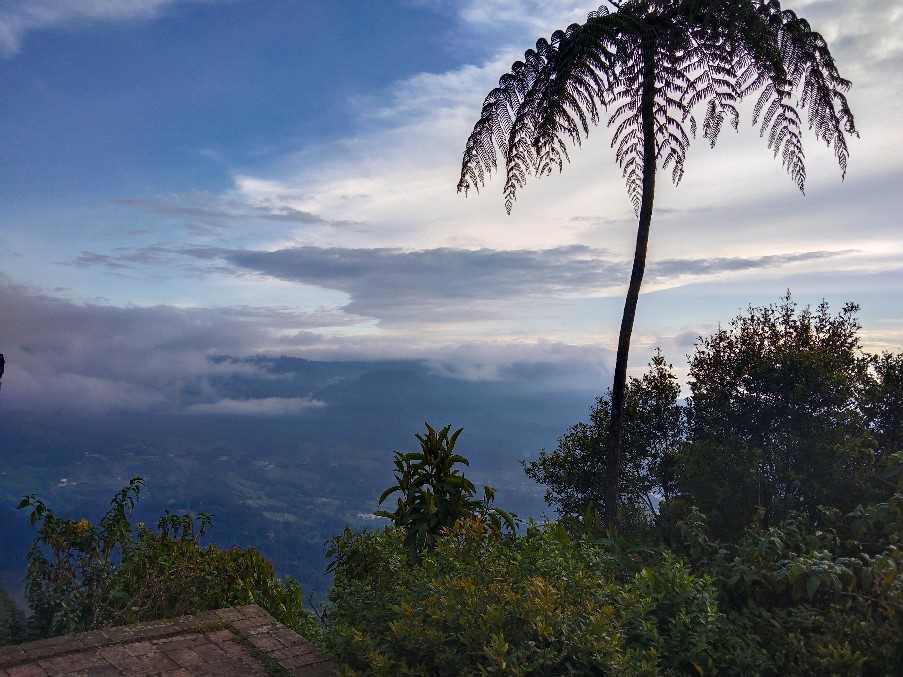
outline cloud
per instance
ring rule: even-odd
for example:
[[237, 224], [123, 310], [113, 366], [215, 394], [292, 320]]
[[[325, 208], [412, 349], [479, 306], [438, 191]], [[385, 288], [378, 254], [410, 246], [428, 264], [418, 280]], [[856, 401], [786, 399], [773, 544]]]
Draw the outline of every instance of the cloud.
[[210, 379], [232, 374], [254, 374], [260, 370], [250, 364], [210, 358], [223, 355], [251, 355], [278, 344], [280, 335], [340, 321], [337, 312], [294, 313], [282, 309], [237, 307], [220, 308], [132, 307], [74, 303], [0, 279], [0, 351], [6, 354], [7, 366], [0, 405], [6, 408], [46, 411], [74, 411], [88, 414], [153, 409], [166, 411], [176, 409], [184, 403], [184, 389], [191, 384], [199, 398], [219, 399]]
[[815, 251], [769, 255], [754, 257], [721, 257], [690, 259], [667, 259], [653, 262], [649, 267], [651, 280], [666, 283], [685, 276], [705, 276], [782, 267], [796, 263], [813, 262], [858, 254], [858, 250], [835, 250], [831, 251]]
[[180, 2], [199, 0], [7, 0], [0, 8], [0, 55], [11, 56], [18, 52], [26, 34], [32, 31], [54, 28], [67, 28], [74, 25], [90, 23], [106, 23], [152, 19], [160, 15], [163, 11]]
[[570, 23], [584, 20], [588, 12], [598, 8], [600, 0], [591, 2], [570, 0], [419, 0], [419, 4], [440, 9], [452, 8], [463, 22], [472, 28], [502, 30], [520, 29], [538, 34], [550, 32], [550, 27], [565, 26]]
[[[634, 216], [608, 145], [610, 131], [599, 127], [562, 174], [528, 182], [511, 217], [506, 217], [500, 196], [504, 179], [494, 176], [482, 194], [465, 200], [454, 192], [462, 149], [485, 95], [536, 36], [581, 18], [598, 3], [530, 0], [498, 0], [453, 2], [427, 2], [458, 14], [470, 35], [480, 27], [497, 26], [499, 34], [482, 40], [491, 52], [480, 60], [441, 72], [423, 72], [402, 80], [360, 104], [361, 125], [342, 140], [285, 155], [269, 167], [236, 173], [234, 190], [249, 199], [277, 193], [303, 192], [320, 213], [336, 213], [368, 223], [367, 229], [336, 234], [329, 244], [350, 248], [388, 246], [425, 249], [440, 246], [505, 249], [550, 248], [579, 243], [606, 247], [628, 256], [633, 244]], [[842, 185], [830, 152], [806, 133], [809, 198], [801, 197], [750, 124], [751, 112], [744, 110], [742, 134], [725, 133], [715, 152], [697, 142], [688, 155], [687, 175], [678, 191], [661, 180], [657, 189], [652, 244], [660, 258], [746, 254], [751, 241], [761, 250], [826, 249], [885, 232], [899, 232], [893, 215], [899, 199], [893, 191], [875, 195], [871, 185], [899, 179], [900, 159], [886, 151], [901, 139], [893, 108], [900, 106], [887, 82], [903, 69], [885, 61], [897, 59], [901, 17], [892, 0], [790, 2], [835, 44], [841, 71], [855, 80], [850, 97], [863, 137], [851, 143], [852, 158], [847, 183]], [[867, 229], [858, 228], [861, 203], [869, 200], [872, 225]], [[299, 234], [297, 240], [306, 244], [324, 244]]]
[[114, 254], [103, 254], [91, 251], [82, 251], [78, 256], [71, 260], [62, 262], [66, 265], [82, 268], [102, 267], [113, 271], [120, 271], [130, 269], [140, 265], [143, 266], [159, 264], [169, 260], [173, 250], [161, 246], [155, 245], [145, 247], [121, 250]]
[[792, 5], [800, 14], [810, 20], [814, 27], [826, 37], [840, 63], [848, 63], [854, 82], [869, 85], [879, 85], [890, 93], [894, 91], [894, 87], [888, 87], [888, 78], [899, 81], [903, 75], [900, 67], [903, 63], [903, 11], [898, 0], [800, 0]]
[[326, 404], [320, 400], [309, 398], [289, 398], [272, 397], [266, 398], [240, 400], [227, 398], [211, 403], [201, 403], [190, 405], [186, 410], [188, 414], [205, 415], [256, 416], [277, 416], [296, 415], [312, 409], [323, 408]]
[[362, 222], [343, 219], [330, 219], [309, 211], [281, 203], [271, 198], [254, 204], [233, 196], [219, 196], [202, 193], [192, 193], [166, 196], [117, 198], [112, 201], [114, 205], [145, 211], [155, 215], [184, 222], [188, 229], [197, 233], [208, 233], [232, 225], [248, 226], [258, 221], [272, 222], [293, 225], [344, 226], [358, 226]]
[[[593, 387], [607, 378], [608, 352], [596, 346], [577, 346], [555, 341], [526, 340], [522, 338], [451, 341], [424, 333], [329, 333], [323, 329], [361, 320], [332, 309], [302, 313], [275, 308], [240, 307], [196, 308], [115, 306], [67, 301], [0, 277], [0, 351], [6, 355], [6, 370], [0, 402], [0, 411], [23, 411], [48, 414], [101, 416], [121, 412], [145, 412], [238, 415], [288, 415], [329, 405], [308, 391], [279, 391], [279, 373], [272, 371], [269, 356], [290, 355], [311, 359], [365, 362], [406, 359], [428, 363], [436, 373], [461, 380], [519, 382], [527, 389]], [[275, 385], [250, 397], [239, 384], [271, 382]]]
[[[190, 379], [209, 380], [209, 355], [218, 351], [239, 355], [272, 350], [342, 359], [409, 356], [430, 360], [436, 370], [464, 379], [495, 380], [530, 373], [555, 347], [602, 340], [613, 346], [635, 235], [635, 220], [608, 145], [608, 131], [600, 128], [565, 173], [530, 185], [509, 218], [499, 198], [503, 182], [496, 176], [484, 194], [465, 200], [454, 192], [461, 149], [486, 93], [536, 36], [581, 18], [595, 4], [560, 0], [421, 0], [457, 14], [464, 24], [462, 42], [479, 35], [482, 47], [471, 63], [442, 72], [421, 73], [390, 85], [371, 100], [356, 100], [361, 116], [337, 142], [317, 140], [266, 165], [233, 167], [233, 186], [221, 194], [193, 192], [116, 199], [121, 214], [146, 217], [139, 229], [166, 237], [152, 222], [184, 225], [194, 237], [135, 248], [83, 241], [60, 281], [75, 287], [94, 270], [131, 278], [118, 298], [167, 298], [173, 286], [140, 286], [139, 277], [155, 283], [162, 271], [178, 284], [189, 276], [207, 276], [208, 286], [191, 284], [192, 297], [297, 301], [296, 291], [346, 306], [303, 315], [263, 308], [130, 308], [69, 304], [30, 292], [32, 309], [41, 307], [50, 331], [31, 326], [28, 343], [61, 371], [57, 381], [39, 369], [40, 359], [27, 364], [36, 381], [34, 399], [54, 403], [77, 396], [81, 378], [100, 407], [165, 406]], [[714, 155], [699, 143], [691, 152], [687, 177], [679, 191], [659, 182], [644, 292], [729, 278], [747, 282], [735, 305], [764, 279], [780, 290], [790, 272], [882, 266], [851, 250], [884, 251], [899, 262], [900, 162], [888, 149], [901, 139], [891, 107], [896, 89], [887, 85], [902, 72], [898, 1], [801, 0], [789, 3], [829, 37], [843, 71], [856, 81], [851, 100], [864, 136], [854, 147], [850, 178], [842, 186], [826, 151], [810, 143], [810, 197], [799, 197], [754, 131], [726, 135]], [[667, 331], [689, 330], [726, 315], [706, 298], [680, 306], [681, 321]], [[143, 360], [172, 354], [160, 380], [103, 361], [131, 360], [140, 373]], [[33, 3], [0, 4], [0, 19], [28, 7], [62, 8], [116, 3], [37, 0]], [[156, 342], [161, 327], [187, 335], [188, 346], [177, 351]], [[116, 344], [116, 313], [133, 325]], [[176, 2], [118, 3], [154, 6], [152, 17]], [[47, 336], [67, 337], [57, 358]], [[230, 399], [222, 393], [208, 392], [202, 405]], [[639, 318], [654, 299], [642, 299]], [[522, 367], [510, 355], [526, 352]], [[0, 339], [14, 331], [0, 325]]]
[[[632, 263], [605, 250], [580, 244], [544, 249], [501, 250], [488, 248], [468, 249], [445, 247], [415, 250], [393, 248], [289, 247], [270, 251], [202, 246], [164, 247], [154, 245], [107, 254], [85, 251], [67, 264], [83, 268], [102, 267], [114, 273], [162, 265], [180, 267], [183, 271], [193, 269], [194, 274], [257, 275], [342, 292], [350, 299], [342, 308], [344, 325], [370, 317], [387, 323], [480, 322], [528, 309], [531, 301], [620, 295], [627, 282]], [[653, 260], [647, 264], [645, 291], [737, 274], [819, 264], [824, 261], [857, 261], [860, 254], [856, 249], [807, 251], [739, 257], [694, 257]]]
[[540, 340], [536, 341], [509, 341], [463, 344], [432, 352], [426, 359], [435, 373], [457, 379], [469, 381], [493, 381], [516, 382], [522, 391], [557, 389], [601, 389], [610, 381], [613, 352], [598, 345], [574, 345], [561, 342]]
[[[611, 253], [579, 244], [542, 250], [514, 250], [438, 248], [412, 251], [393, 248], [360, 249], [300, 247], [269, 251], [235, 250], [197, 247], [185, 250], [188, 255], [204, 260], [218, 259], [236, 267], [272, 277], [346, 292], [351, 298], [344, 311], [387, 321], [422, 321], [430, 319], [479, 319], [499, 312], [490, 302], [516, 299], [594, 296], [608, 292], [618, 294], [629, 278], [630, 262], [612, 257]], [[761, 256], [670, 259], [649, 262], [647, 279], [653, 284], [669, 284], [686, 277], [695, 278], [773, 268], [846, 256], [856, 252], [848, 250], [800, 252]]]
[[[781, 4], [809, 20], [815, 28], [827, 38], [836, 56], [844, 63], [856, 64], [857, 75], [872, 79], [879, 74], [876, 70], [896, 78], [900, 76], [900, 60], [903, 56], [903, 41], [900, 37], [903, 14], [898, 0], [784, 0]], [[456, 0], [452, 1], [433, 0], [432, 5], [455, 8], [459, 18], [471, 28], [528, 34], [532, 37], [547, 36], [555, 29], [564, 28], [570, 23], [584, 21], [587, 13], [604, 4], [613, 11], [611, 5], [600, 0], [589, 2], [577, 0]]]

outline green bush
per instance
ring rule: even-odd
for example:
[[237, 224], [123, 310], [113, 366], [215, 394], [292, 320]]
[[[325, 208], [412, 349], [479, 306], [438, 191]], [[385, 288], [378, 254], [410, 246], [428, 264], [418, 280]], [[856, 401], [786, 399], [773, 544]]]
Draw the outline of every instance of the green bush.
[[716, 657], [720, 675], [903, 675], [903, 550], [900, 546], [903, 533], [903, 493], [895, 493], [888, 502], [861, 507], [843, 516], [836, 510], [825, 511], [818, 529], [802, 517], [792, 517], [776, 527], [752, 527], [733, 545], [707, 539], [704, 516], [694, 510], [680, 526], [683, 532], [682, 552], [691, 561], [693, 570], [711, 576], [719, 591], [719, 602], [730, 637]]
[[134, 528], [129, 520], [144, 482], [137, 477], [113, 498], [110, 510], [96, 525], [86, 519], [72, 520], [59, 517], [34, 495], [24, 498], [18, 507], [31, 509], [30, 520], [39, 530], [28, 556], [26, 595], [32, 612], [28, 620], [30, 637], [42, 637], [141, 621], [180, 616], [223, 607], [255, 603], [268, 610], [277, 619], [309, 638], [318, 638], [319, 626], [303, 608], [301, 588], [294, 581], [277, 577], [271, 564], [256, 549], [224, 548], [199, 543], [211, 524], [211, 517], [201, 512], [200, 516], [163, 514], [154, 530], [140, 523]]
[[749, 517], [750, 529], [729, 541], [711, 540], [704, 514], [690, 506], [676, 523], [669, 548], [646, 534], [598, 537], [586, 523], [531, 524], [523, 534], [506, 537], [478, 515], [467, 516], [439, 534], [433, 547], [414, 563], [407, 557], [404, 529], [390, 526], [381, 532], [343, 532], [330, 546], [335, 579], [328, 610], [327, 643], [352, 674], [399, 675], [527, 675], [572, 674], [627, 675], [732, 675], [739, 676], [819, 675], [879, 676], [903, 673], [903, 456], [895, 453], [886, 459], [889, 499], [845, 513], [823, 508], [817, 522], [797, 514], [776, 525], [762, 527], [763, 513]]
[[559, 524], [532, 526], [518, 538], [502, 538], [477, 516], [464, 519], [438, 537], [435, 548], [413, 565], [406, 556], [403, 531], [392, 526], [381, 532], [346, 532], [332, 542], [335, 576], [328, 612], [327, 642], [351, 674], [400, 675], [552, 675], [556, 674], [777, 676], [782, 675], [903, 675], [903, 550], [899, 547], [903, 513], [903, 495], [897, 493], [890, 501], [844, 515], [826, 515], [837, 527], [817, 529], [798, 517], [769, 528], [752, 528], [734, 544], [708, 540], [703, 515], [694, 509], [677, 527], [682, 536], [675, 550], [569, 533]]
[[504, 538], [478, 517], [468, 517], [438, 537], [435, 548], [414, 565], [406, 557], [403, 531], [392, 526], [380, 533], [347, 531], [333, 542], [335, 580], [329, 607], [329, 644], [353, 674], [398, 675], [474, 675], [490, 673], [512, 675], [585, 674], [710, 674], [720, 629], [716, 590], [708, 578], [696, 576], [681, 562], [665, 555], [648, 564], [636, 563], [636, 572], [622, 577], [625, 571], [606, 546], [584, 539], [573, 539], [561, 526], [531, 527], [519, 538]]
[[[642, 378], [631, 377], [626, 384], [621, 473], [619, 480], [619, 518], [625, 526], [642, 527], [655, 522], [659, 516], [655, 498], [665, 503], [675, 497], [678, 488], [676, 475], [679, 452], [687, 427], [686, 409], [679, 404], [680, 386], [672, 367], [659, 350], [655, 352]], [[593, 402], [588, 421], [575, 424], [561, 437], [555, 450], [540, 452], [537, 458], [523, 463], [528, 477], [545, 486], [545, 500], [561, 517], [580, 520], [589, 505], [598, 513], [605, 513], [604, 491], [607, 471], [605, 455], [610, 425], [611, 392]]]

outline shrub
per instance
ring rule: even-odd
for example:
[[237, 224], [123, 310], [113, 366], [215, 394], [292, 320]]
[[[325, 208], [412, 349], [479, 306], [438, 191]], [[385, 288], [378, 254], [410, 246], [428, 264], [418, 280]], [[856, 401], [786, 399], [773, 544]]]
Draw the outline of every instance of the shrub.
[[345, 532], [332, 543], [335, 579], [328, 610], [327, 642], [352, 674], [399, 675], [545, 675], [550, 674], [779, 676], [784, 675], [903, 675], [903, 549], [899, 548], [903, 511], [903, 495], [896, 494], [891, 501], [845, 515], [825, 514], [837, 527], [817, 529], [798, 517], [768, 528], [753, 527], [733, 544], [708, 540], [703, 515], [694, 509], [677, 526], [681, 536], [675, 550], [635, 546], [628, 539], [595, 539], [570, 533], [558, 524], [532, 525], [518, 538], [503, 538], [477, 516], [463, 519], [437, 537], [435, 547], [414, 564], [406, 556], [403, 531], [392, 526], [381, 532]]
[[212, 524], [212, 516], [202, 513], [197, 516], [164, 513], [154, 530], [140, 523], [133, 529], [130, 519], [144, 482], [137, 477], [113, 498], [110, 509], [96, 525], [86, 519], [72, 520], [59, 517], [34, 495], [24, 498], [18, 507], [31, 509], [30, 520], [39, 530], [28, 556], [26, 595], [32, 612], [28, 622], [31, 636], [43, 637], [119, 624], [172, 617], [223, 607], [255, 603], [268, 610], [276, 618], [309, 638], [316, 638], [320, 628], [302, 606], [302, 590], [292, 579], [278, 579], [271, 564], [256, 550], [202, 545], [200, 541]]
[[[627, 528], [640, 528], [657, 520], [659, 499], [665, 504], [676, 495], [678, 452], [686, 432], [686, 409], [679, 404], [680, 386], [672, 367], [658, 349], [641, 378], [630, 377], [626, 386], [621, 471], [619, 482], [619, 519]], [[557, 448], [552, 452], [541, 451], [537, 458], [524, 463], [525, 472], [532, 479], [545, 486], [545, 501], [563, 517], [580, 520], [588, 507], [605, 515], [604, 492], [607, 472], [605, 454], [610, 427], [611, 398], [610, 392], [594, 401], [588, 421], [575, 423], [558, 441]]]
[[903, 529], [903, 494], [897, 493], [888, 501], [842, 515], [835, 510], [825, 511], [820, 529], [799, 516], [769, 528], [751, 527], [735, 545], [707, 540], [703, 515], [695, 511], [681, 525], [684, 533], [683, 549], [697, 573], [706, 572], [718, 586], [720, 606], [730, 638], [715, 656], [720, 674], [751, 675], [880, 675], [903, 674], [903, 550], [900, 546]]
[[327, 642], [351, 674], [400, 675], [545, 675], [549, 674], [778, 676], [783, 675], [858, 675], [867, 677], [903, 673], [903, 452], [887, 458], [885, 474], [894, 493], [886, 500], [845, 513], [824, 507], [815, 523], [806, 514], [793, 515], [779, 523], [764, 527], [763, 510], [747, 519], [752, 526], [728, 542], [710, 539], [705, 515], [688, 504], [675, 520], [670, 547], [649, 540], [649, 534], [596, 537], [590, 519], [529, 526], [524, 534], [504, 536], [480, 515], [467, 515], [438, 534], [432, 547], [414, 562], [407, 555], [405, 529], [391, 526], [380, 532], [343, 532], [329, 548], [335, 577], [327, 619]]
[[572, 537], [560, 526], [530, 526], [522, 537], [505, 539], [478, 517], [467, 517], [437, 537], [435, 548], [414, 565], [406, 558], [403, 531], [392, 526], [381, 532], [345, 533], [333, 541], [335, 580], [329, 606], [329, 643], [353, 674], [398, 675], [473, 675], [493, 673], [511, 675], [584, 674], [711, 674], [720, 621], [715, 590], [709, 578], [696, 576], [680, 561], [666, 556], [642, 566], [621, 581], [622, 568], [604, 545]]
[[884, 451], [881, 446], [899, 439], [891, 431], [901, 414], [891, 415], [895, 398], [899, 402], [901, 381], [893, 377], [898, 372], [892, 357], [880, 362], [862, 350], [858, 306], [850, 303], [834, 314], [825, 301], [814, 309], [798, 307], [789, 294], [778, 304], [751, 308], [709, 336], [698, 339], [689, 358], [688, 441], [678, 473], [680, 488], [710, 517], [712, 529], [723, 541], [742, 533], [759, 507], [769, 523], [777, 523], [794, 513], [806, 513], [809, 519], [816, 519], [819, 506], [828, 505], [847, 512], [859, 504], [881, 499], [875, 465]]

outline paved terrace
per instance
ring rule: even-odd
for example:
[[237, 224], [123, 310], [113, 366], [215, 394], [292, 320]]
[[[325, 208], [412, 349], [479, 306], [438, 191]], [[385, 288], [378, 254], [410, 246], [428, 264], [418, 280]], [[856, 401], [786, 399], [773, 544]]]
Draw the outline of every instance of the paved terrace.
[[266, 611], [255, 605], [228, 608], [185, 617], [68, 635], [12, 646], [0, 647], [0, 677], [178, 677], [287, 676], [318, 677], [335, 674], [334, 664], [318, 654], [313, 645], [271, 617]]

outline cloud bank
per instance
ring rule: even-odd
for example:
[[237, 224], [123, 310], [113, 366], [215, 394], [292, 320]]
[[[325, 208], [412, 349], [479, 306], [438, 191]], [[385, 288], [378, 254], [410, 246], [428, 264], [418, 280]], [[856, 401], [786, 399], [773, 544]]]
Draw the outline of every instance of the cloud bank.
[[278, 310], [238, 308], [212, 309], [181, 309], [170, 306], [128, 307], [74, 303], [26, 288], [0, 278], [0, 350], [6, 354], [7, 363], [2, 402], [4, 408], [51, 412], [59, 410], [89, 414], [156, 409], [172, 409], [182, 401], [182, 388], [193, 383], [202, 397], [209, 388], [209, 379], [218, 375], [255, 373], [254, 366], [228, 361], [210, 361], [215, 355], [248, 355], [262, 348], [279, 328], [303, 326], [307, 317]]
[[[187, 256], [217, 271], [232, 270], [343, 292], [351, 299], [342, 309], [345, 314], [391, 322], [444, 319], [460, 321], [481, 320], [498, 313], [497, 302], [620, 294], [629, 277], [630, 263], [605, 250], [580, 244], [544, 249], [501, 250], [488, 248], [466, 249], [447, 247], [417, 250], [394, 248], [350, 248], [303, 246], [266, 251], [197, 246], [181, 248], [147, 247], [110, 255], [83, 251], [70, 265], [121, 270], [178, 260]], [[674, 258], [650, 261], [646, 270], [646, 290], [735, 273], [771, 270], [857, 255], [855, 250], [817, 250], [747, 257]]]
[[0, 411], [25, 411], [39, 414], [104, 415], [126, 412], [244, 416], [286, 416], [306, 414], [328, 406], [330, 402], [308, 395], [271, 395], [239, 396], [230, 390], [239, 381], [278, 382], [280, 375], [269, 370], [268, 361], [246, 357], [292, 355], [318, 360], [360, 361], [413, 360], [427, 363], [437, 374], [465, 381], [516, 381], [530, 387], [568, 389], [593, 386], [607, 379], [608, 352], [595, 347], [577, 346], [551, 341], [507, 340], [451, 344], [426, 338], [419, 341], [405, 334], [365, 334], [334, 336], [316, 330], [336, 322], [331, 311], [299, 313], [276, 308], [223, 307], [219, 308], [133, 307], [73, 302], [0, 279], [0, 351], [7, 355]]

